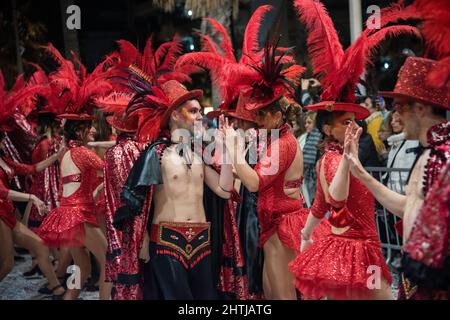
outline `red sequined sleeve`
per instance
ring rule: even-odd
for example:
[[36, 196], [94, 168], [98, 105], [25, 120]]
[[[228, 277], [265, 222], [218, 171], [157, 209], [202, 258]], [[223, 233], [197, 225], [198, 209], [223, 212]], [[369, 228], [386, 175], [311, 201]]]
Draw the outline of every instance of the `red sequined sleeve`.
[[[335, 153], [328, 153], [324, 159], [324, 166], [323, 164], [325, 178], [328, 186], [328, 188], [331, 184], [337, 171], [339, 164], [342, 158], [342, 155]], [[333, 208], [341, 208], [345, 206], [346, 202], [345, 200], [343, 201], [337, 201], [333, 199], [330, 193], [328, 193], [328, 201]]]
[[42, 161], [46, 159], [49, 152], [50, 146], [50, 140], [48, 139], [43, 139], [38, 143], [33, 151], [32, 156], [32, 163], [35, 164]]
[[7, 158], [4, 158], [5, 162], [7, 162], [8, 166], [9, 166], [13, 169], [15, 174], [18, 175], [27, 175], [36, 173], [36, 165], [30, 165], [16, 162], [11, 159]]
[[296, 144], [289, 144], [285, 137], [281, 137], [272, 143], [268, 149], [267, 154], [259, 161], [255, 167], [255, 170], [259, 178], [259, 191], [261, 191], [274, 182], [278, 175], [284, 172], [288, 169], [294, 158], [297, 150]]
[[322, 190], [320, 186], [319, 188], [320, 182], [319, 178], [317, 178], [317, 184], [318, 188], [313, 203], [311, 207], [311, 212], [316, 218], [321, 219], [323, 218], [330, 209], [330, 204], [326, 203], [323, 191]]
[[76, 148], [71, 150], [71, 155], [72, 159], [76, 165], [81, 171], [90, 170], [99, 170], [97, 171], [103, 170], [104, 165], [104, 161], [94, 152], [84, 147]]

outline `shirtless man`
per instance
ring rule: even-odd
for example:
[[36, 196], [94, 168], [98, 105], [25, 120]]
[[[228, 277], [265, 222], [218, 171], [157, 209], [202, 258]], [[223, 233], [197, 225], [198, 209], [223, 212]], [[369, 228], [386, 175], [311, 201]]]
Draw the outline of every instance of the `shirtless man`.
[[[158, 298], [167, 300], [190, 299], [213, 299], [217, 297], [213, 282], [210, 241], [211, 235], [210, 224], [207, 220], [203, 203], [204, 183], [218, 196], [225, 199], [229, 199], [233, 181], [231, 164], [222, 165], [220, 175], [213, 169], [203, 163], [201, 158], [190, 148], [196, 122], [201, 125], [201, 106], [197, 100], [202, 94], [201, 90], [188, 91], [175, 80], [164, 83], [161, 87], [170, 102], [166, 112], [167, 126], [162, 122], [161, 129], [169, 128], [169, 138], [159, 137], [163, 148], [158, 154], [160, 162], [146, 163], [160, 173], [155, 174], [158, 181], [148, 184], [152, 191], [148, 201], [152, 204], [148, 220], [148, 232], [145, 236], [139, 258], [150, 262], [147, 269], [151, 269], [151, 277], [146, 273], [144, 284], [145, 290], [158, 291]], [[141, 156], [145, 157], [152, 149], [151, 145]], [[135, 165], [138, 169], [141, 162], [139, 158]]]
[[[358, 154], [347, 155], [350, 161], [352, 174], [365, 184], [379, 202], [388, 210], [403, 219], [403, 232], [402, 236], [404, 244], [407, 242], [417, 216], [423, 206], [427, 193], [450, 157], [450, 143], [448, 138], [450, 133], [450, 125], [445, 116], [445, 109], [449, 109], [445, 89], [437, 89], [427, 86], [426, 76], [436, 62], [428, 59], [409, 57], [400, 71], [395, 91], [382, 94], [389, 97], [393, 97], [405, 128], [406, 139], [419, 140], [424, 149], [423, 153], [418, 156], [409, 177], [405, 195], [399, 194], [389, 189], [371, 176], [362, 166], [358, 159]], [[403, 286], [399, 289], [403, 298], [411, 298], [417, 289], [402, 275]], [[350, 143], [358, 143], [353, 139]]]

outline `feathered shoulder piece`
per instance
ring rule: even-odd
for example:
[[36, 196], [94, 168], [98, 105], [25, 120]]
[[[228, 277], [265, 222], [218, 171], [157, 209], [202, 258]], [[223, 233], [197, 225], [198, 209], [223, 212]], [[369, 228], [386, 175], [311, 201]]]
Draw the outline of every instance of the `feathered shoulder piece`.
[[112, 89], [111, 81], [109, 79], [111, 68], [114, 64], [117, 58], [116, 54], [108, 55], [102, 62], [96, 66], [92, 72], [88, 73], [85, 67], [72, 52], [73, 60], [79, 65], [79, 70], [76, 70], [72, 62], [64, 58], [58, 50], [51, 44], [43, 47], [56, 61], [59, 65], [58, 69], [49, 75], [50, 84], [55, 87], [55, 91], [60, 99], [64, 96], [67, 103], [64, 108], [64, 114], [91, 114], [94, 100], [97, 97], [108, 94]]
[[412, 12], [402, 12], [403, 5], [395, 4], [383, 10], [381, 14], [382, 20], [380, 29], [372, 29], [366, 28], [354, 43], [344, 51], [340, 42], [336, 29], [323, 4], [317, 0], [294, 0], [294, 6], [301, 22], [305, 24], [308, 32], [307, 42], [308, 50], [314, 73], [320, 80], [324, 90], [321, 97], [323, 101], [331, 101], [354, 102], [356, 98], [354, 91], [361, 76], [365, 71], [366, 65], [370, 62], [375, 51], [382, 41], [388, 37], [403, 35], [413, 35], [420, 37], [419, 31], [414, 27], [407, 25], [388, 25], [389, 23], [413, 17]]

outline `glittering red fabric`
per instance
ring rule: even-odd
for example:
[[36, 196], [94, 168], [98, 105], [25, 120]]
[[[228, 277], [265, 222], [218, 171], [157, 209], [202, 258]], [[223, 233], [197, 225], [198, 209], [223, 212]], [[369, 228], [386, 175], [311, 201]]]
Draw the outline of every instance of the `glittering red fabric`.
[[[298, 250], [300, 246], [300, 232], [306, 221], [309, 210], [304, 208], [302, 199], [294, 199], [284, 194], [285, 176], [286, 172], [294, 160], [297, 149], [297, 142], [288, 125], [285, 125], [280, 128], [279, 138], [269, 143], [267, 150], [267, 154], [255, 165], [255, 170], [259, 178], [258, 203], [258, 217], [260, 225], [260, 240], [259, 245], [263, 246], [266, 241], [276, 232], [284, 245], [294, 250]], [[323, 230], [321, 225], [318, 230]]]
[[[122, 236], [121, 243], [122, 247], [120, 259], [120, 272], [117, 276], [117, 281], [115, 284], [115, 293], [113, 298], [116, 300], [143, 300], [143, 291], [142, 266], [139, 260], [139, 253], [146, 229], [150, 211], [150, 207], [153, 195], [153, 186], [150, 186], [147, 198], [142, 210], [142, 214], [134, 217], [132, 220], [125, 222], [124, 229], [122, 232]], [[156, 147], [158, 156], [160, 157], [165, 147], [165, 144], [161, 144]], [[128, 281], [131, 278], [139, 281]]]
[[241, 245], [236, 217], [236, 201], [240, 201], [239, 196], [235, 190], [232, 197], [232, 198], [225, 203], [224, 210], [224, 236], [222, 250], [222, 258], [223, 262], [221, 266], [219, 278], [218, 289], [220, 292], [228, 294], [237, 300], [246, 300], [250, 298], [248, 288], [248, 280], [246, 276], [242, 271], [244, 267], [245, 262]]
[[446, 120], [446, 122], [436, 125], [430, 128], [427, 133], [427, 141], [430, 146], [426, 147], [430, 149], [430, 156], [427, 162], [425, 175], [424, 178], [424, 195], [427, 195], [428, 191], [435, 182], [446, 163], [450, 161], [450, 122]]
[[[367, 188], [357, 179], [351, 176], [350, 181], [349, 195], [345, 207], [356, 217], [350, 228], [341, 235], [329, 234], [316, 240], [290, 264], [290, 269], [295, 275], [297, 289], [307, 298], [317, 299], [326, 296], [330, 296], [337, 299], [367, 298], [371, 291], [367, 285], [371, 273], [369, 267], [374, 266], [380, 271], [380, 275], [389, 283], [391, 283], [391, 275], [381, 251], [381, 244], [378, 237], [374, 216], [374, 198]], [[329, 186], [333, 179], [342, 156], [341, 152], [328, 146], [321, 161], [323, 161], [325, 178]], [[321, 203], [315, 203], [312, 210], [316, 216], [321, 217], [325, 214], [324, 207], [331, 211], [331, 205], [325, 205]], [[323, 192], [318, 181], [318, 197], [315, 201], [324, 199]]]
[[[34, 175], [30, 192], [45, 203], [49, 211], [52, 210], [58, 206], [59, 176], [59, 163], [56, 162], [40, 172]], [[52, 139], [44, 138], [37, 144], [32, 154], [32, 163], [35, 164], [46, 159], [58, 151], [61, 145], [61, 137], [58, 136]], [[36, 233], [37, 231], [45, 216], [46, 215], [40, 215], [36, 207], [32, 205], [29, 218], [29, 228]]]
[[106, 266], [106, 277], [107, 281], [113, 281], [117, 280], [117, 275], [120, 269], [120, 251], [122, 250], [121, 243], [121, 232], [115, 229], [113, 225], [114, 215], [116, 211], [122, 204], [120, 198], [120, 193], [124, 184], [133, 165], [140, 153], [139, 145], [133, 141], [131, 136], [125, 135], [120, 135], [117, 140], [117, 144], [106, 151], [104, 160], [105, 164], [103, 177], [104, 179], [104, 189], [103, 196], [105, 200], [105, 216], [106, 234], [108, 242], [108, 246]]
[[92, 151], [74, 142], [69, 142], [69, 150], [71, 158], [80, 171], [81, 177], [81, 182], [79, 188], [71, 195], [67, 197], [61, 197], [59, 207], [51, 211], [43, 221], [39, 230], [39, 235], [48, 247], [59, 247], [80, 246], [84, 246], [84, 223], [88, 223], [98, 228], [98, 225], [95, 210], [95, 203], [93, 197], [93, 192], [97, 185], [97, 171], [103, 170], [103, 161]]
[[14, 209], [12, 201], [7, 199], [7, 197], [9, 190], [9, 182], [12, 177], [5, 172], [2, 167], [0, 170], [0, 218], [10, 229], [14, 229], [17, 222], [14, 213]]

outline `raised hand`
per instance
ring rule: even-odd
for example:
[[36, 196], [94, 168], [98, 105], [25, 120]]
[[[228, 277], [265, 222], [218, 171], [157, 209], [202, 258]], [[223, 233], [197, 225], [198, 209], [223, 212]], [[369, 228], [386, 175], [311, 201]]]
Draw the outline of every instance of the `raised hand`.
[[350, 155], [350, 154], [357, 157], [359, 156], [359, 139], [362, 133], [362, 128], [358, 126], [355, 122], [352, 121], [346, 128], [344, 144], [344, 154]]
[[359, 139], [362, 133], [362, 128], [361, 128], [352, 122], [347, 128], [345, 136], [344, 149], [344, 158], [348, 161], [350, 172], [351, 170], [352, 175], [358, 178], [362, 175], [365, 171], [359, 159]]

